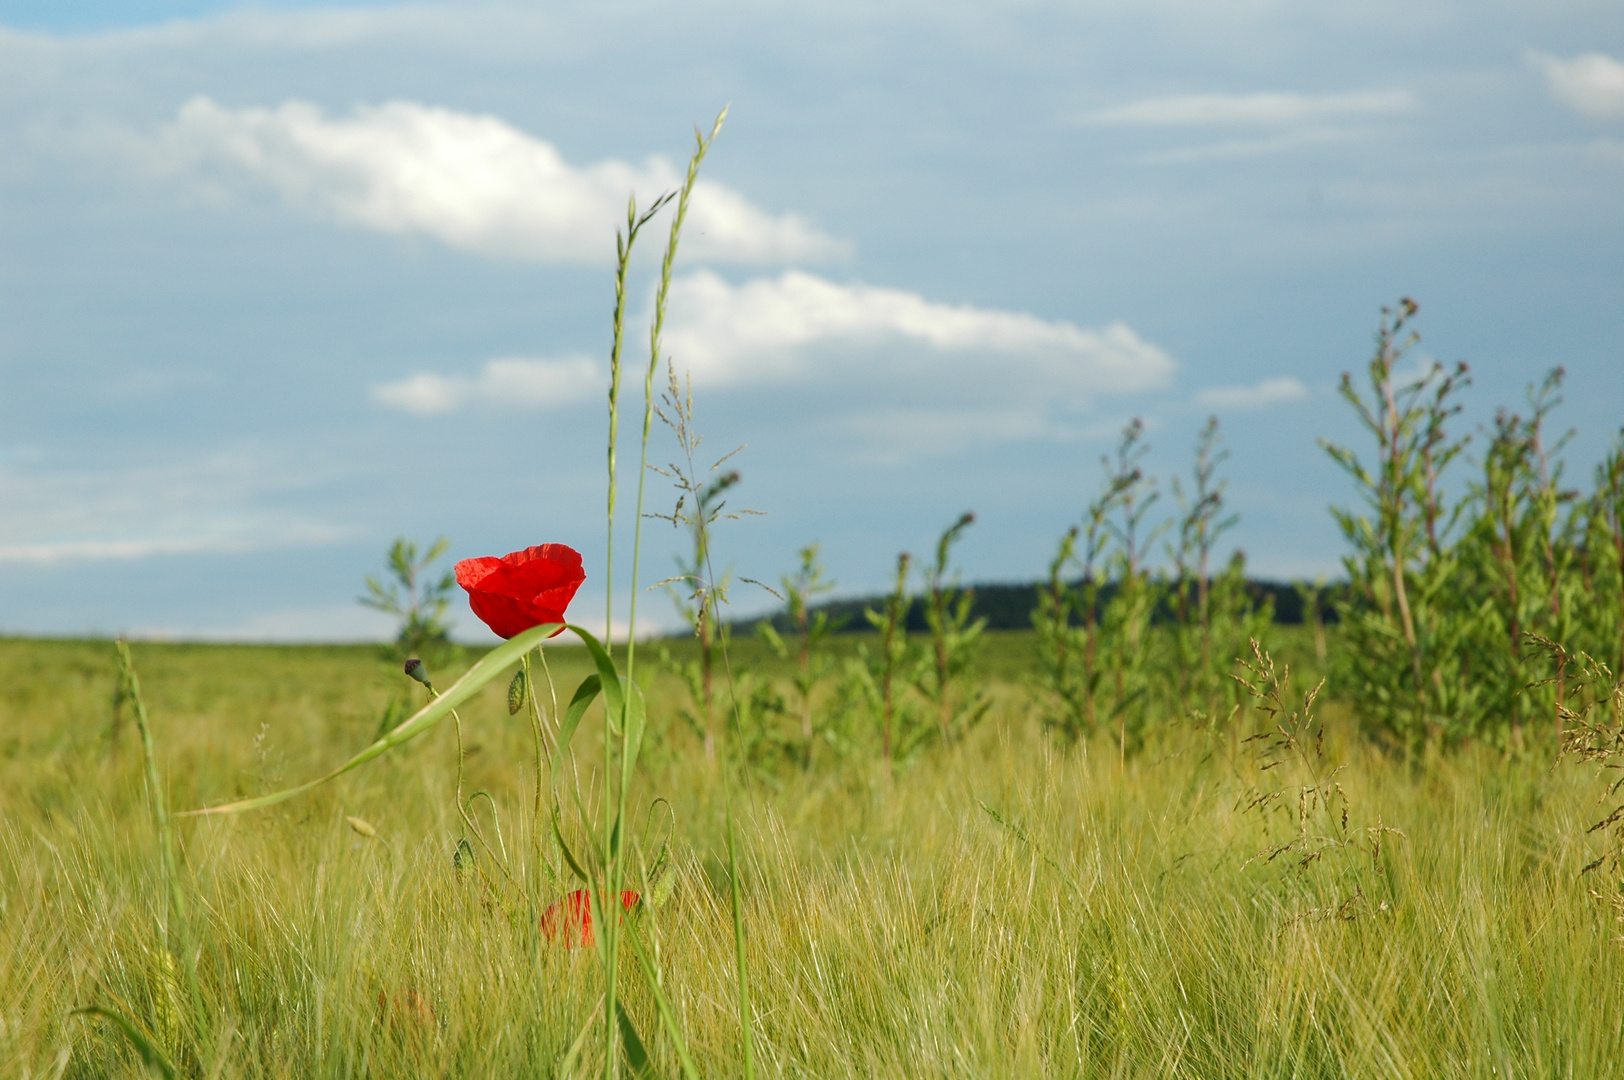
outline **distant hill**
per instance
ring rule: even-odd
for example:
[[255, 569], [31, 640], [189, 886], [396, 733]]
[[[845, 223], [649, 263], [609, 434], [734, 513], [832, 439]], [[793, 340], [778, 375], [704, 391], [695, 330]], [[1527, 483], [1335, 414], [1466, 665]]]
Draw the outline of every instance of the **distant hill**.
[[[982, 583], [967, 587], [974, 592], [973, 617], [986, 617], [989, 629], [1002, 630], [1031, 629], [1031, 619], [1042, 583]], [[1272, 598], [1274, 605], [1274, 622], [1285, 625], [1301, 625], [1304, 621], [1304, 607], [1295, 583], [1248, 579], [1247, 587], [1256, 608]], [[813, 606], [815, 610], [827, 612], [833, 620], [844, 620], [840, 632], [865, 632], [872, 629], [861, 613], [866, 608], [881, 609], [885, 601], [884, 595], [830, 600]], [[769, 621], [783, 633], [792, 630], [787, 614], [781, 613], [734, 622], [735, 630], [750, 632], [759, 622]], [[906, 624], [909, 632], [926, 630], [923, 599], [916, 596], [911, 603]], [[1340, 594], [1341, 584], [1325, 586], [1322, 606], [1326, 623], [1334, 623], [1337, 619], [1331, 603]], [[1158, 613], [1157, 621], [1165, 621], [1173, 616], [1170, 609]], [[1114, 587], [1107, 585], [1102, 591], [1104, 600], [1108, 600]]]

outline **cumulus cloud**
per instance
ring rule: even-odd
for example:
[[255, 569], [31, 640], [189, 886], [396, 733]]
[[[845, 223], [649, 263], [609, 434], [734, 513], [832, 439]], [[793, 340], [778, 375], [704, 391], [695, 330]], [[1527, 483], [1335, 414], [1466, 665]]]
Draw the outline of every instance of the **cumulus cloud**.
[[1148, 389], [1166, 384], [1175, 366], [1170, 356], [1120, 322], [1095, 330], [1019, 312], [933, 302], [914, 292], [859, 284], [841, 284], [798, 270], [732, 285], [714, 272], [700, 271], [678, 279], [673, 285], [666, 345], [677, 367], [714, 386], [834, 378], [864, 380], [930, 375], [934, 384], [975, 400], [1038, 389], [1057, 398], [1076, 400], [1098, 393]]
[[1310, 396], [1310, 391], [1302, 382], [1292, 377], [1282, 377], [1263, 380], [1252, 386], [1234, 386], [1207, 388], [1197, 395], [1197, 403], [1204, 407], [1231, 410], [1259, 409], [1280, 403], [1304, 399]]
[[1370, 91], [1317, 95], [1294, 93], [1209, 94], [1165, 96], [1145, 99], [1092, 112], [1081, 118], [1085, 124], [1096, 126], [1165, 128], [1170, 127], [1289, 127], [1326, 121], [1396, 114], [1413, 110], [1416, 104], [1413, 95], [1403, 90]]
[[537, 409], [564, 407], [585, 400], [603, 390], [603, 379], [596, 364], [585, 355], [560, 358], [537, 358], [507, 357], [487, 361], [476, 376], [453, 375], [419, 372], [401, 380], [373, 385], [371, 397], [380, 404], [416, 415], [449, 414], [473, 406]]
[[1588, 52], [1567, 60], [1541, 53], [1530, 53], [1530, 61], [1545, 77], [1552, 93], [1568, 105], [1587, 115], [1606, 118], [1624, 117], [1624, 63], [1600, 52]]
[[[907, 447], [907, 457], [946, 452], [972, 442], [1067, 438], [1078, 433], [1077, 418], [1099, 396], [1167, 386], [1177, 365], [1167, 353], [1120, 322], [1096, 330], [1015, 311], [934, 302], [912, 291], [833, 281], [797, 270], [735, 284], [706, 269], [676, 278], [671, 291], [664, 340], [664, 353], [704, 391], [788, 394], [773, 407], [800, 420], [828, 421], [863, 445], [866, 459], [896, 459], [889, 447]], [[583, 355], [552, 359], [505, 358], [489, 361], [474, 375], [421, 372], [370, 388], [377, 403], [423, 417], [480, 408], [560, 409], [602, 394], [607, 377], [597, 362]]]
[[[571, 165], [554, 146], [494, 116], [470, 114], [403, 101], [355, 108], [347, 117], [330, 117], [314, 104], [291, 100], [276, 108], [229, 109], [204, 96], [187, 102], [160, 142], [163, 164], [231, 188], [247, 180], [271, 186], [289, 202], [309, 212], [388, 233], [429, 235], [455, 248], [486, 255], [538, 261], [600, 263], [612, 257], [614, 225], [624, 219], [627, 195], [635, 191], [642, 203], [680, 186], [682, 176], [668, 160], [650, 156], [639, 167], [613, 159], [586, 166]], [[767, 263], [815, 260], [846, 255], [850, 247], [793, 214], [773, 215], [726, 186], [701, 180], [695, 188], [683, 253], [698, 260]]]

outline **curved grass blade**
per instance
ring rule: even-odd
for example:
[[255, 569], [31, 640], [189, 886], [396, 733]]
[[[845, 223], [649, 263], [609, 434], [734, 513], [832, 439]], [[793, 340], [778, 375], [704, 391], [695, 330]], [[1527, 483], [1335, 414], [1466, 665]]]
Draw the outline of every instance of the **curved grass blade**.
[[569, 867], [580, 879], [584, 883], [590, 884], [591, 878], [576, 858], [562, 834], [559, 815], [555, 806], [552, 818], [552, 825], [555, 838]]
[[187, 811], [177, 816], [197, 816], [230, 814], [271, 806], [296, 796], [338, 777], [431, 729], [457, 706], [466, 701], [507, 667], [559, 629], [559, 624], [545, 624], [525, 631], [487, 653], [447, 690], [435, 697], [420, 710], [384, 736], [329, 773], [307, 783], [275, 793], [197, 810]]
[[74, 1009], [71, 1015], [97, 1016], [109, 1021], [120, 1030], [148, 1068], [155, 1071], [166, 1080], [175, 1080], [177, 1072], [175, 1067], [155, 1044], [129, 1019], [117, 1011], [99, 1006], [90, 1005]]

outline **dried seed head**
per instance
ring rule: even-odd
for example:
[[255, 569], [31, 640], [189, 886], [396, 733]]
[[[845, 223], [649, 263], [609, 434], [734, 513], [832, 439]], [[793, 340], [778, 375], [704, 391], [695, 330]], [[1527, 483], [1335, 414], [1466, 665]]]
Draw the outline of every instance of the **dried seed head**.
[[358, 834], [369, 839], [376, 838], [377, 830], [372, 824], [357, 816], [347, 816], [346, 820], [352, 829]]

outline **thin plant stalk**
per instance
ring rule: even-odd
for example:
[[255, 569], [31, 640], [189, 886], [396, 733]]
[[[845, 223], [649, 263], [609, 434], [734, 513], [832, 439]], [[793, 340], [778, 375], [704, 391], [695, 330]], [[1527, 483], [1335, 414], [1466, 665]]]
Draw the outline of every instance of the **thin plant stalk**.
[[645, 490], [648, 471], [647, 451], [651, 436], [654, 411], [654, 379], [661, 357], [663, 329], [675, 257], [699, 168], [712, 143], [719, 133], [727, 114], [725, 107], [718, 116], [708, 137], [700, 137], [696, 131], [696, 148], [690, 160], [684, 184], [677, 198], [668, 244], [663, 261], [650, 332], [650, 357], [645, 373], [645, 395], [637, 501], [637, 513], [634, 525], [634, 552], [630, 606], [631, 629], [628, 634], [626, 661], [626, 677], [629, 682], [634, 676], [635, 650], [635, 616], [638, 597], [639, 559]]
[[[618, 490], [617, 449], [627, 275], [634, 243], [641, 228], [664, 204], [670, 196], [662, 196], [642, 215], [638, 214], [634, 196], [628, 200], [626, 232], [617, 234], [616, 294], [610, 363], [609, 426], [607, 453], [608, 478], [605, 583], [605, 640], [612, 650], [614, 521]], [[605, 1076], [612, 1077], [618, 1072], [616, 997], [616, 978], [614, 921], [603, 918], [598, 911], [598, 897], [591, 896], [591, 904], [600, 927], [606, 978], [604, 1001]], [[610, 715], [606, 701], [604, 745], [604, 850], [610, 865], [606, 867], [602, 893], [614, 887], [611, 805], [615, 802], [612, 790], [614, 743], [611, 732], [617, 720], [623, 726], [625, 718]]]
[[[617, 995], [619, 927], [619, 897], [623, 878], [622, 851], [619, 835], [624, 819], [637, 740], [641, 733], [633, 730], [635, 623], [639, 585], [641, 533], [648, 466], [647, 459], [654, 410], [653, 379], [659, 363], [665, 313], [680, 234], [700, 165], [726, 116], [725, 108], [717, 119], [708, 138], [696, 133], [696, 147], [676, 203], [668, 244], [662, 264], [650, 334], [651, 357], [645, 372], [645, 398], [631, 573], [631, 593], [622, 715], [619, 719], [620, 763], [618, 793], [614, 791], [614, 740], [606, 730], [604, 788], [604, 885], [594, 906], [602, 909], [600, 943], [606, 975], [604, 1011], [605, 1074], [612, 1078], [618, 1071], [618, 1057], [615, 1052], [619, 1021]], [[620, 350], [623, 333], [626, 269], [636, 228], [648, 220], [648, 213], [639, 218], [632, 203], [628, 209], [628, 232], [625, 244], [618, 243], [617, 288], [610, 402], [610, 529], [611, 535], [616, 489], [614, 458], [619, 418]], [[669, 196], [657, 201], [650, 213], [662, 206]], [[608, 602], [612, 613], [612, 592]]]
[[203, 1031], [202, 997], [197, 977], [196, 962], [189, 940], [188, 912], [177, 868], [173, 827], [168, 810], [165, 792], [157, 766], [155, 749], [146, 707], [127, 641], [119, 639], [116, 644], [121, 666], [121, 678], [136, 721], [143, 754], [145, 783], [148, 792], [160, 850], [160, 865], [164, 888], [164, 907], [160, 927], [168, 955], [179, 958], [186, 977], [193, 1022], [199, 1033]]
[[727, 831], [731, 909], [734, 927], [738, 1006], [741, 1024], [741, 1046], [746, 1080], [754, 1080], [754, 1045], [745, 933], [743, 921], [741, 888], [739, 878], [735, 831], [730, 797], [727, 813]]

